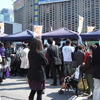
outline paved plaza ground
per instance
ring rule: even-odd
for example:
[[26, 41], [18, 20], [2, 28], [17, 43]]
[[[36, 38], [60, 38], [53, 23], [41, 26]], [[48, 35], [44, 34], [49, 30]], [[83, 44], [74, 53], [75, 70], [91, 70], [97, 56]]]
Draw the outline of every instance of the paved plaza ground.
[[[0, 100], [28, 100], [28, 96], [30, 92], [30, 89], [27, 82], [26, 83], [25, 77], [15, 76], [11, 76], [7, 78], [3, 81], [4, 82], [0, 84]], [[90, 100], [92, 99], [87, 99], [87, 97], [80, 97], [80, 96], [78, 97], [74, 95], [72, 91], [67, 91], [63, 94], [59, 94], [58, 91], [59, 91], [61, 87], [60, 85], [55, 86], [51, 86], [48, 84], [52, 83], [52, 79], [47, 79], [46, 81], [46, 85], [45, 94], [43, 94], [43, 100]], [[35, 94], [35, 99], [33, 100], [36, 100], [36, 96]]]

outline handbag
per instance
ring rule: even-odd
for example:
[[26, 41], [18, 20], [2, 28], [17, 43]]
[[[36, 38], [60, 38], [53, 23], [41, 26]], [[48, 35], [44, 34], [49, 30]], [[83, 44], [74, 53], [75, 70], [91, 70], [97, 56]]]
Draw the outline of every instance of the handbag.
[[78, 81], [80, 80], [81, 75], [80, 70], [80, 66], [78, 66], [75, 71], [74, 74], [74, 79]]
[[78, 89], [84, 91], [89, 89], [89, 86], [87, 78], [81, 78], [77, 86]]
[[5, 76], [8, 77], [10, 76], [9, 69], [7, 66]]

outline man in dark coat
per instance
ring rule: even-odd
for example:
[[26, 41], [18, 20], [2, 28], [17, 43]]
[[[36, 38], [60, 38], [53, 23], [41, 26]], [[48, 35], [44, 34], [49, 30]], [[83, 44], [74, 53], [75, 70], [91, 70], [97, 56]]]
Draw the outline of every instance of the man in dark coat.
[[78, 47], [77, 45], [78, 51], [76, 51], [74, 55], [74, 59], [76, 63], [76, 66], [77, 68], [80, 64], [81, 66], [84, 60], [84, 52], [82, 50], [82, 46], [80, 44]]
[[93, 100], [100, 100], [100, 46], [96, 48], [93, 53], [93, 64], [94, 70], [93, 74], [94, 82], [94, 87], [93, 96]]
[[[57, 84], [57, 77], [56, 68], [57, 70], [59, 75], [59, 79], [61, 79], [61, 68], [60, 67], [62, 66], [56, 65], [55, 66], [54, 59], [56, 56], [58, 59], [59, 54], [58, 56], [59, 49], [57, 45], [53, 45], [53, 40], [54, 39], [50, 38], [49, 37], [48, 42], [50, 44], [50, 48], [49, 46], [47, 50], [48, 54], [48, 60], [50, 65], [53, 78], [53, 83], [49, 85], [54, 86], [58, 85]], [[58, 63], [59, 63], [59, 62], [58, 61]]]

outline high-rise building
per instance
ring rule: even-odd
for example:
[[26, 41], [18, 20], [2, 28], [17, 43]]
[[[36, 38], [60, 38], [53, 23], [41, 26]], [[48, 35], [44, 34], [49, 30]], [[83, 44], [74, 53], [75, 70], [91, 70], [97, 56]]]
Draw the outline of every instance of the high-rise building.
[[0, 14], [0, 22], [3, 21], [4, 21], [4, 15], [2, 14]]
[[7, 8], [3, 8], [1, 11], [1, 14], [8, 13], [8, 9]]
[[2, 9], [0, 14], [4, 17], [2, 21], [14, 22], [13, 21], [13, 10], [11, 9], [4, 8]]
[[[78, 27], [79, 23], [79, 15], [83, 17], [84, 19], [83, 25], [83, 29], [82, 32], [87, 32], [87, 26], [95, 26], [96, 29], [99, 29], [100, 27], [100, 0], [16, 0], [18, 1], [14, 2], [15, 8], [14, 10], [15, 22], [20, 23], [23, 25], [23, 30], [28, 29], [33, 30], [33, 25], [36, 24], [43, 25], [43, 32], [47, 32], [51, 30], [51, 26], [53, 30], [60, 28], [65, 27], [69, 29], [77, 32]], [[25, 2], [19, 4], [18, 2]], [[23, 5], [20, 5], [21, 4]]]
[[22, 24], [22, 30], [24, 30], [28, 29], [33, 30], [33, 26], [34, 12], [34, 0], [18, 0], [14, 2], [14, 22], [16, 22]]
[[[100, 0], [65, 0], [67, 1], [63, 0], [53, 0], [56, 1], [63, 1], [61, 2], [54, 2], [56, 3], [52, 2], [50, 3], [44, 2], [44, 3], [39, 5], [39, 24], [44, 26], [43, 31], [46, 32], [51, 30], [51, 26], [54, 30], [60, 28], [65, 27], [69, 29], [77, 32], [78, 27], [79, 23], [79, 15], [83, 17], [84, 19], [83, 25], [83, 29], [82, 32], [87, 32], [87, 26], [95, 26], [96, 29], [99, 29], [100, 27]], [[47, 0], [43, 0], [45, 1]]]

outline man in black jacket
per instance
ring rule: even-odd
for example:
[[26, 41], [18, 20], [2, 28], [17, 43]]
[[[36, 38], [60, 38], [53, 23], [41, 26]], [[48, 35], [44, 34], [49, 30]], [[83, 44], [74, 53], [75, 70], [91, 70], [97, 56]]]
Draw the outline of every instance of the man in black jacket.
[[93, 74], [94, 82], [94, 87], [93, 96], [93, 100], [100, 100], [100, 46], [96, 48], [93, 53], [93, 64], [94, 70]]
[[76, 63], [76, 66], [74, 67], [78, 67], [80, 64], [81, 66], [84, 61], [84, 52], [82, 50], [82, 46], [80, 44], [78, 47], [77, 45], [78, 51], [77, 50], [74, 54], [74, 59]]
[[[53, 45], [53, 40], [54, 39], [50, 38], [49, 37], [48, 42], [50, 44], [50, 48], [49, 46], [47, 50], [48, 54], [48, 60], [50, 64], [52, 74], [53, 78], [53, 83], [49, 85], [54, 86], [58, 85], [57, 84], [57, 77], [56, 68], [58, 70], [59, 78], [60, 80], [61, 78], [61, 68], [60, 67], [62, 66], [56, 65], [55, 66], [54, 58], [57, 57], [57, 59], [59, 55], [58, 52], [59, 54], [59, 49], [57, 45]], [[58, 61], [58, 63], [59, 63], [59, 62]]]

